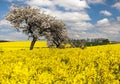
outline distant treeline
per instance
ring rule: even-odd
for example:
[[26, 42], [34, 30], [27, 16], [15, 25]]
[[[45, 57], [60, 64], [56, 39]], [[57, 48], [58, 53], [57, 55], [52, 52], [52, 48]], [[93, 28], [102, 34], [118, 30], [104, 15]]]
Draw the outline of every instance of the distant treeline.
[[97, 38], [93, 39], [72, 39], [71, 41], [75, 46], [76, 47], [81, 47], [82, 45], [87, 46], [94, 46], [101, 45], [105, 45], [110, 43], [109, 39], [103, 38]]
[[0, 42], [9, 42], [11, 41], [4, 40], [0, 40]]

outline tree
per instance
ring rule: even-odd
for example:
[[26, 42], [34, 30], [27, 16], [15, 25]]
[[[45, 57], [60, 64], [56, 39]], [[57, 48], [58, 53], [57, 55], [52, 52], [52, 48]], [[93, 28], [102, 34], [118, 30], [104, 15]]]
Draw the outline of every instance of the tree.
[[37, 41], [40, 36], [45, 36], [47, 40], [48, 44], [49, 47], [54, 46], [59, 47], [61, 43], [67, 39], [68, 38], [66, 29], [65, 24], [63, 21], [56, 19], [56, 18], [49, 15], [43, 13], [40, 9], [31, 7], [29, 6], [25, 7], [21, 7], [16, 5], [13, 5], [11, 8], [10, 12], [5, 16], [5, 19], [11, 22], [11, 23], [17, 30], [21, 30], [30, 37], [34, 39], [32, 41], [31, 43], [30, 50], [32, 50], [36, 41]]

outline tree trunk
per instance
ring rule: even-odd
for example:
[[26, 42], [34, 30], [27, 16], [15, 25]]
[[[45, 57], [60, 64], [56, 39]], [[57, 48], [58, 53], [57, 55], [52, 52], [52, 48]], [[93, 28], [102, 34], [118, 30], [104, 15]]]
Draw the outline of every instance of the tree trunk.
[[30, 50], [32, 50], [36, 41], [37, 41], [37, 38], [35, 37], [33, 37], [33, 39], [31, 43]]

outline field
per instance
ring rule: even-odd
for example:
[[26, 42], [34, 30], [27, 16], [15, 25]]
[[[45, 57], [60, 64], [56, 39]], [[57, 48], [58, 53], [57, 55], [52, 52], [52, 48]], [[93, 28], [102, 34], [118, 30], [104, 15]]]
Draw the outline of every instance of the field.
[[0, 84], [120, 84], [120, 44], [115, 44], [100, 46], [88, 47], [84, 49], [76, 48], [56, 49], [58, 48], [46, 48], [46, 42], [37, 42], [37, 43], [32, 51], [29, 50], [30, 42], [7, 42], [5, 43], [0, 43]]
[[[18, 42], [0, 42], [0, 49], [9, 50], [16, 50], [25, 49], [29, 49], [31, 42], [29, 41], [20, 41]], [[40, 41], [42, 42], [38, 41], [36, 42], [34, 47], [36, 48], [43, 47], [47, 47], [47, 43], [44, 41]]]

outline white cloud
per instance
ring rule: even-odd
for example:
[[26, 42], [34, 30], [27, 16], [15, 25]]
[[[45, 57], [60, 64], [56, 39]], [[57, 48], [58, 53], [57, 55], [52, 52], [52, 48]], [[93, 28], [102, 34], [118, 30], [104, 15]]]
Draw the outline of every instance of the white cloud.
[[120, 23], [120, 15], [118, 18], [117, 16], [117, 21], [119, 21]]
[[16, 0], [19, 2], [26, 2], [28, 0]]
[[77, 0], [30, 0], [25, 2], [28, 3], [26, 4], [33, 6], [39, 6], [37, 7], [41, 6], [54, 7], [54, 9], [56, 5], [62, 7], [66, 10], [84, 10], [85, 8], [89, 8], [88, 4], [87, 4], [86, 0], [81, 0], [83, 1]]
[[98, 4], [104, 4], [106, 0], [86, 0], [89, 2], [87, 3]]
[[85, 30], [92, 29], [94, 27], [93, 24], [92, 24], [88, 22], [79, 22], [77, 23], [76, 23], [70, 28], [74, 31], [75, 30], [79, 32]]
[[112, 15], [109, 11], [105, 10], [103, 10], [99, 12], [101, 13], [99, 14], [102, 14], [106, 16], [111, 16]]
[[116, 21], [111, 21], [106, 18], [103, 19], [98, 21], [96, 25], [96, 26], [100, 32], [101, 31], [103, 33], [105, 33], [109, 35], [118, 34], [120, 34], [119, 32], [120, 30], [120, 24]]
[[104, 35], [108, 38], [112, 40], [116, 40], [116, 41], [120, 40], [119, 38], [120, 34], [120, 25], [118, 21], [117, 20], [115, 21], [111, 21], [106, 18], [103, 19], [98, 21], [95, 27], [96, 27], [97, 31], [99, 32], [103, 35]]
[[54, 0], [55, 4], [61, 6], [59, 7], [63, 7], [67, 10], [84, 10], [85, 8], [89, 8], [88, 4], [87, 4], [86, 0]]
[[119, 10], [120, 12], [120, 2], [118, 2], [113, 5], [111, 6]]
[[101, 34], [100, 32], [94, 32], [96, 31], [92, 32], [81, 31], [77, 32], [79, 31], [75, 31], [71, 30], [70, 33], [71, 31], [70, 37], [72, 37], [78, 39], [83, 39], [92, 38], [90, 39], [95, 38], [107, 38], [107, 35], [103, 34], [105, 33]]
[[109, 25], [110, 24], [108, 19], [107, 18], [103, 18], [105, 19], [102, 19], [98, 21], [97, 20], [97, 25], [100, 26], [102, 25], [103, 26]]
[[115, 23], [111, 23], [110, 25], [105, 27], [103, 26], [101, 26], [101, 28], [99, 30], [109, 35], [114, 35], [119, 34], [120, 29], [119, 25], [120, 26], [119, 24]]
[[84, 11], [78, 12], [77, 11], [71, 12], [65, 12], [54, 9], [47, 9], [43, 8], [40, 10], [45, 11], [46, 14], [49, 14], [57, 18], [61, 19], [65, 21], [72, 22], [70, 21], [74, 22], [83, 21], [87, 21], [91, 20], [91, 19], [88, 14]]
[[110, 21], [109, 19], [106, 18], [102, 19], [96, 22], [98, 23], [94, 24], [95, 25], [89, 24], [90, 25], [87, 24], [85, 25], [88, 25], [87, 30], [84, 25], [82, 28], [83, 23], [79, 24], [80, 26], [75, 25], [78, 26], [73, 28], [69, 30], [68, 30], [71, 37], [79, 39], [86, 38], [84, 39], [91, 38], [107, 38], [111, 40], [120, 41], [120, 37], [119, 39], [120, 33], [120, 25], [118, 21], [117, 20], [115, 21]]
[[8, 21], [3, 19], [3, 20], [0, 21], [0, 40], [10, 40], [11, 41], [15, 40], [26, 39], [27, 41], [27, 36], [21, 32], [17, 32], [15, 28], [12, 28], [12, 24], [11, 26], [10, 22], [8, 22]]
[[12, 2], [14, 0], [7, 0], [8, 2]]
[[0, 26], [5, 25], [9, 25], [10, 26], [11, 25], [9, 21], [3, 19], [3, 20], [0, 21]]
[[28, 3], [26, 4], [33, 6], [52, 6], [53, 4], [51, 0], [30, 0], [25, 2]]
[[16, 32], [12, 33], [8, 34], [10, 35], [7, 35], [3, 34], [5, 35], [0, 35], [0, 40], [6, 40], [10, 41], [23, 40], [27, 40], [27, 36], [22, 33]]
[[[79, 39], [83, 39], [86, 38], [84, 39], [91, 38], [107, 38], [111, 40], [120, 41], [120, 36], [119, 38], [120, 34], [120, 25], [116, 23], [117, 24], [112, 24], [109, 26], [103, 27], [105, 26], [98, 27], [94, 26], [98, 29], [94, 30], [96, 28], [91, 29], [87, 32], [88, 31], [75, 31], [71, 30], [69, 31], [70, 33], [70, 37], [71, 37]], [[93, 32], [88, 32], [91, 30]]]

